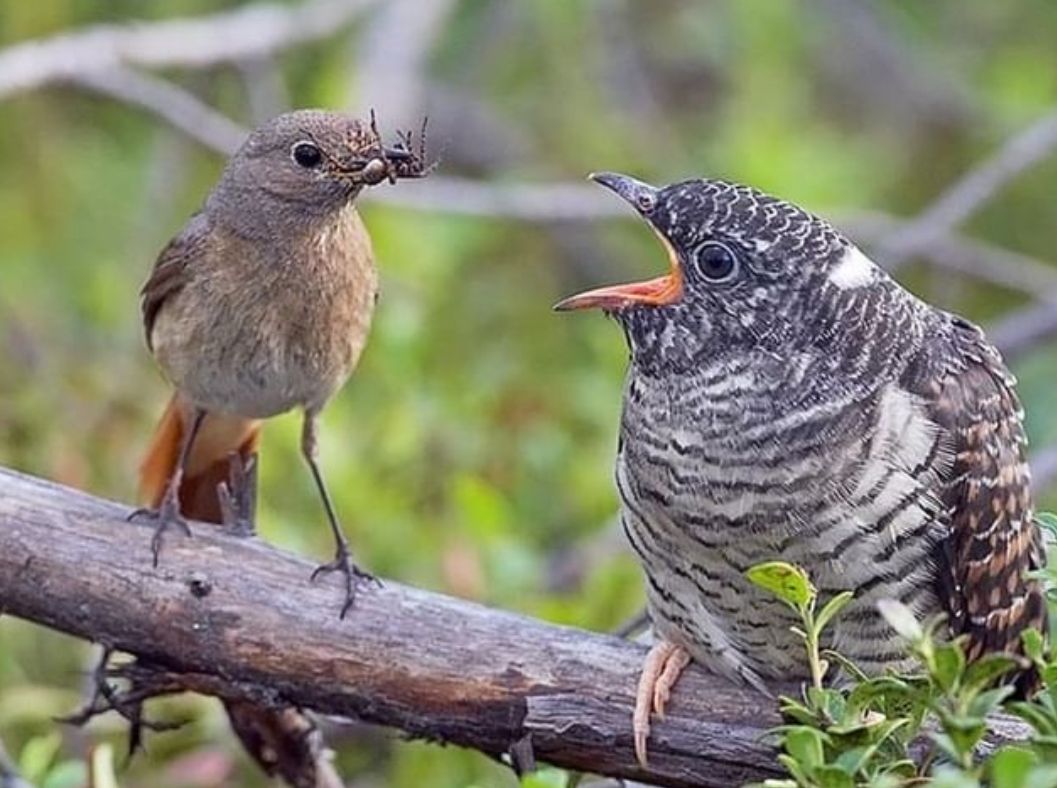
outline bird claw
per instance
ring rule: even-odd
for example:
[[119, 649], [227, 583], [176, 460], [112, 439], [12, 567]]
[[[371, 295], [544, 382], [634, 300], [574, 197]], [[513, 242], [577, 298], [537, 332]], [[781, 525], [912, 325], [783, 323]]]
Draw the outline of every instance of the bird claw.
[[226, 532], [236, 537], [245, 538], [253, 537], [256, 532], [255, 522], [257, 481], [257, 454], [252, 454], [244, 460], [239, 452], [233, 452], [229, 457], [229, 480], [217, 485], [217, 492], [221, 513], [222, 524]]
[[683, 670], [691, 660], [689, 653], [682, 647], [667, 641], [663, 641], [655, 644], [647, 654], [639, 680], [633, 717], [634, 746], [637, 760], [643, 768], [648, 767], [647, 742], [650, 732], [650, 715], [655, 712], [660, 719], [664, 719], [665, 707], [671, 696], [671, 690]]
[[153, 567], [157, 569], [165, 531], [172, 526], [177, 526], [188, 538], [193, 536], [188, 522], [179, 511], [179, 505], [178, 496], [171, 491], [166, 494], [158, 508], [139, 508], [130, 513], [126, 519], [130, 522], [145, 521], [154, 522], [154, 531], [151, 541], [151, 549], [153, 560]]
[[345, 598], [339, 617], [343, 620], [354, 603], [358, 589], [362, 586], [374, 585], [379, 588], [382, 586], [381, 581], [373, 575], [358, 567], [353, 561], [345, 545], [339, 544], [333, 560], [316, 568], [309, 579], [314, 582], [322, 576], [339, 570], [344, 576]]

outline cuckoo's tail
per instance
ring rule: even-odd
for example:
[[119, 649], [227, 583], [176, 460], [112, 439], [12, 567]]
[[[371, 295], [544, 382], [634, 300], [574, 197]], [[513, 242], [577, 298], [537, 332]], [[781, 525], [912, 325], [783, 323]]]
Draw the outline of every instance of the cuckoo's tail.
[[[180, 511], [186, 518], [218, 523], [222, 521], [217, 485], [229, 479], [229, 456], [237, 451], [244, 460], [257, 451], [261, 422], [230, 415], [209, 413], [204, 420], [191, 450], [180, 491]], [[182, 404], [177, 394], [170, 400], [157, 426], [147, 453], [140, 467], [140, 495], [147, 506], [158, 507], [177, 464], [182, 440], [189, 423], [190, 409]]]

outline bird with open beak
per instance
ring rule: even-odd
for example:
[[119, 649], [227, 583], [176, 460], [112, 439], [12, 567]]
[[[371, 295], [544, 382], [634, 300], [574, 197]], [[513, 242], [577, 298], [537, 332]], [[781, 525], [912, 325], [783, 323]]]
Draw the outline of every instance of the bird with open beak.
[[[851, 589], [855, 598], [830, 628], [827, 643], [871, 674], [907, 666], [906, 652], [876, 609], [879, 599], [899, 599], [920, 616], [946, 614], [951, 636], [963, 636], [969, 660], [991, 651], [1019, 651], [1022, 631], [1047, 627], [1043, 590], [1028, 574], [1044, 562], [1039, 530], [1034, 520], [1021, 411], [1011, 374], [976, 325], [918, 300], [894, 281], [830, 224], [787, 202], [735, 183], [701, 178], [656, 188], [626, 176], [607, 173], [591, 176], [630, 204], [657, 234], [668, 254], [670, 272], [647, 282], [603, 287], [563, 300], [557, 310], [602, 308], [622, 326], [631, 350], [615, 471], [624, 529], [643, 566], [655, 641], [640, 677], [633, 728], [637, 756], [645, 764], [651, 710], [661, 714], [675, 680], [691, 659], [715, 672], [762, 687], [768, 680], [805, 678], [809, 672], [792, 611], [747, 580], [745, 571], [762, 561], [785, 560], [807, 569], [824, 597]], [[1024, 694], [1035, 681], [1030, 669], [1010, 678]]]

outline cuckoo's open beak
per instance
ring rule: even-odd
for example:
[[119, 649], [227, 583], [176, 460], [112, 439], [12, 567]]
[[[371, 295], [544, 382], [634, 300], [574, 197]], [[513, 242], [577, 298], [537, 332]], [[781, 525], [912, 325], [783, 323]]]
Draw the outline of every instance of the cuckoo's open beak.
[[662, 306], [679, 301], [683, 292], [683, 282], [678, 256], [671, 244], [650, 222], [649, 215], [656, 204], [658, 189], [628, 176], [612, 173], [593, 173], [589, 177], [617, 194], [630, 204], [646, 219], [668, 253], [670, 269], [668, 274], [646, 281], [602, 287], [566, 298], [553, 307], [558, 311], [566, 311], [593, 308], [612, 310], [638, 305]]

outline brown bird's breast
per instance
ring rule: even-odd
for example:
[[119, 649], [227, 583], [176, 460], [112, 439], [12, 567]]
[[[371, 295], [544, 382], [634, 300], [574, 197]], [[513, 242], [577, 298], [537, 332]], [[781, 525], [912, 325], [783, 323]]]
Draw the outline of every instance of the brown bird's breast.
[[355, 209], [351, 205], [334, 218], [279, 250], [215, 230], [204, 251], [191, 261], [187, 285], [166, 301], [158, 314], [151, 334], [155, 356], [174, 385], [201, 408], [263, 419], [297, 407], [318, 411], [352, 373], [366, 342], [379, 286], [369, 237]]

